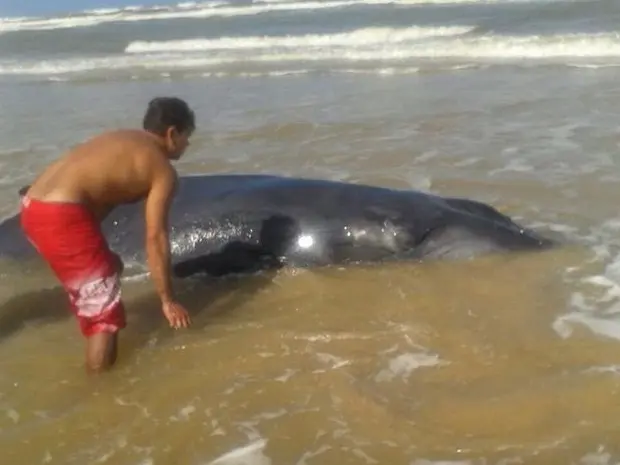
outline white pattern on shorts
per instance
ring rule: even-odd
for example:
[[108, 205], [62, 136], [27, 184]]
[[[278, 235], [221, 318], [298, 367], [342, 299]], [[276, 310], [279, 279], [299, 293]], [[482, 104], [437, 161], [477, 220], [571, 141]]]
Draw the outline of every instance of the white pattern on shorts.
[[77, 311], [78, 316], [89, 318], [96, 317], [107, 311], [121, 300], [120, 283], [116, 274], [109, 276], [96, 278], [78, 285], [71, 286], [73, 293], [72, 303]]

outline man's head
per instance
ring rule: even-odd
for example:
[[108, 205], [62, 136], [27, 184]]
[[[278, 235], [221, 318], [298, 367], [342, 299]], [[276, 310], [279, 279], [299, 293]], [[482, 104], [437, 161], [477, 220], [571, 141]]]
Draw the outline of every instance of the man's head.
[[189, 139], [195, 128], [195, 115], [184, 100], [174, 97], [157, 97], [150, 101], [143, 119], [143, 128], [147, 131], [152, 133], [162, 138], [171, 159], [179, 159], [189, 145]]

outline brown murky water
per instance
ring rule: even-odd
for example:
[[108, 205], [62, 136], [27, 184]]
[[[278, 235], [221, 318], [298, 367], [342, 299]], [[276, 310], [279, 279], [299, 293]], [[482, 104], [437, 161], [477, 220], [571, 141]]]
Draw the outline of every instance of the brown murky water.
[[[190, 155], [178, 165], [181, 172], [269, 172], [340, 179], [472, 197], [489, 202], [526, 223], [566, 235], [575, 245], [546, 253], [493, 257], [462, 263], [395, 264], [288, 271], [226, 280], [177, 283], [195, 318], [190, 331], [167, 329], [148, 280], [128, 279], [124, 289], [130, 324], [122, 334], [118, 367], [104, 376], [91, 379], [83, 374], [83, 340], [51, 275], [41, 267], [0, 264], [0, 455], [2, 464], [221, 465], [405, 464], [410, 465], [566, 464], [607, 465], [620, 461], [620, 363], [618, 311], [618, 236], [617, 189], [611, 135], [617, 125], [617, 79], [613, 72], [515, 71], [507, 69], [380, 79], [345, 78], [226, 81], [183, 81], [183, 94], [190, 96], [201, 123]], [[2, 103], [16, 127], [30, 127], [37, 139], [5, 129], [1, 192], [1, 213], [16, 211], [15, 191], [65, 146], [103, 127], [135, 123], [146, 97], [178, 92], [177, 82], [29, 86], [30, 99], [20, 100], [5, 90]], [[92, 112], [95, 103], [108, 111]]]
[[147, 282], [127, 284], [129, 327], [122, 335], [120, 364], [114, 372], [96, 379], [87, 379], [81, 370], [82, 344], [73, 322], [63, 309], [63, 295], [55, 288], [10, 299], [2, 311], [2, 328], [26, 307], [31, 309], [28, 325], [2, 339], [0, 442], [6, 463], [217, 464], [431, 463], [424, 460], [441, 460], [459, 463], [568, 463], [577, 454], [595, 453], [602, 440], [613, 446], [618, 429], [612, 423], [620, 413], [620, 379], [603, 368], [620, 364], [617, 346], [578, 330], [570, 339], [560, 339], [551, 327], [567, 297], [566, 288], [557, 277], [581, 252], [569, 249], [537, 255], [498, 257], [454, 264], [397, 264], [343, 269], [289, 270], [272, 276], [262, 275], [184, 284], [182, 295], [194, 314], [194, 326], [186, 332], [167, 329]]

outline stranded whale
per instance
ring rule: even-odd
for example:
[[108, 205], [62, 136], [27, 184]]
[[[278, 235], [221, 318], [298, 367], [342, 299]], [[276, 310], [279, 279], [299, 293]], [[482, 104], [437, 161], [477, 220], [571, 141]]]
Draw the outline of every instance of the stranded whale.
[[[553, 241], [521, 226], [489, 205], [469, 199], [444, 197], [413, 190], [402, 190], [334, 181], [263, 175], [226, 175], [182, 175], [169, 217], [171, 230], [172, 258], [176, 277], [186, 277], [200, 272], [216, 276], [239, 272], [251, 272], [290, 265], [302, 267], [390, 260], [463, 259], [491, 253], [545, 250], [555, 245]], [[145, 263], [143, 209], [140, 202], [121, 206], [112, 211], [102, 226], [111, 248], [127, 262]], [[0, 256], [23, 260], [36, 254], [19, 227], [19, 215], [14, 215], [0, 224]]]

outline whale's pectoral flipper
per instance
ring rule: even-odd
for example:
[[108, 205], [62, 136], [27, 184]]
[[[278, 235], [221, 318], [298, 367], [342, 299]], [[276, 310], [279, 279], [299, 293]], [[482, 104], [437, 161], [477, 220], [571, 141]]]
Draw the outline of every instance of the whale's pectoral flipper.
[[173, 272], [176, 277], [185, 278], [199, 274], [220, 277], [232, 274], [250, 274], [262, 271], [282, 268], [283, 264], [279, 261], [277, 257], [265, 252], [263, 248], [256, 245], [236, 241], [227, 244], [220, 252], [204, 255], [181, 261], [173, 266]]
[[272, 215], [262, 222], [259, 234], [259, 243], [255, 244], [238, 240], [230, 242], [217, 252], [203, 255], [184, 260], [174, 265], [173, 270], [175, 276], [183, 278], [198, 274], [205, 274], [218, 277], [231, 274], [247, 274], [267, 270], [278, 269], [283, 266], [280, 260], [280, 256], [285, 255], [298, 235], [299, 228], [296, 221], [286, 215]]

